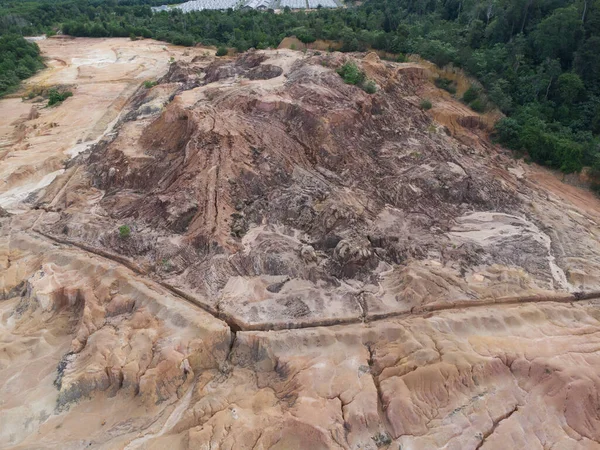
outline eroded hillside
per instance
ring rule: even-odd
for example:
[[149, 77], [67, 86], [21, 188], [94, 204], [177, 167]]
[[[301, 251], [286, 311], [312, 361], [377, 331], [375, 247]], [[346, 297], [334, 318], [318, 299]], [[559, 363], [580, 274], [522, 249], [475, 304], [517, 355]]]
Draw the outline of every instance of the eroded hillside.
[[[600, 311], [600, 203], [591, 194], [560, 182], [549, 172], [522, 164], [488, 141], [487, 121], [431, 84], [432, 74], [424, 64], [381, 62], [376, 55], [284, 51], [252, 51], [235, 58], [216, 58], [203, 49], [184, 50], [150, 41], [51, 39], [40, 44], [53, 66], [29, 82], [73, 84], [75, 95], [53, 110], [16, 98], [0, 102], [11, 118], [2, 120], [2, 173], [12, 173], [0, 190], [2, 275], [0, 385], [0, 446], [4, 448], [394, 448], [411, 449], [600, 448]], [[372, 95], [344, 82], [335, 70], [351, 57], [379, 87]], [[423, 97], [433, 99], [429, 113], [419, 107]], [[157, 86], [143, 87], [147, 79], [158, 79]]]

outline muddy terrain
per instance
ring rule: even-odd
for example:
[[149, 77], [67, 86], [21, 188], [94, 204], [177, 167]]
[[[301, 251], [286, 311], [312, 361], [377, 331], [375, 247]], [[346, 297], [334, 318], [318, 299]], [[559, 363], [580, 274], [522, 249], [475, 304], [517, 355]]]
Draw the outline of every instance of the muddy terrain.
[[[0, 100], [0, 268], [0, 448], [205, 449], [600, 449], [600, 201], [588, 191], [562, 183], [558, 175], [522, 162], [489, 141], [490, 116], [482, 117], [432, 84], [437, 73], [426, 62], [389, 63], [372, 54], [349, 54], [286, 50], [251, 51], [234, 58], [215, 58], [213, 50], [179, 48], [150, 40], [54, 38], [38, 42], [50, 67], [27, 82], [23, 92], [41, 87], [68, 86], [74, 95], [52, 109], [36, 98]], [[373, 95], [343, 81], [335, 70], [351, 59], [379, 86]], [[432, 110], [421, 109], [422, 99], [431, 99]]]

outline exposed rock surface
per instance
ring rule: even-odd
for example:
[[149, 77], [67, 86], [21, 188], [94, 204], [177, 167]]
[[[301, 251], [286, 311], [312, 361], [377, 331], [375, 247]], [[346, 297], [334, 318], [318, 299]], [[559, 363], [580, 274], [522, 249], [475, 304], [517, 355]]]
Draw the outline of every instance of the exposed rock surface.
[[[9, 208], [0, 217], [0, 448], [34, 448], [413, 449], [600, 448], [600, 226], [600, 202], [588, 193], [559, 183], [549, 171], [521, 165], [488, 140], [485, 120], [432, 86], [427, 65], [383, 63], [375, 55], [307, 54], [286, 50], [249, 52], [234, 59], [217, 59], [202, 49], [183, 50], [153, 44], [145, 50], [178, 57], [152, 74], [161, 82], [148, 90], [132, 79], [117, 111], [118, 121], [90, 138], [91, 148], [71, 160], [57, 162], [52, 180], [30, 189], [24, 198], [7, 195], [12, 185], [0, 188]], [[351, 56], [378, 85], [374, 96], [343, 82], [334, 70]], [[7, 156], [28, 150], [19, 144], [33, 139], [33, 130], [1, 118]], [[57, 112], [41, 110], [33, 116], [10, 99], [0, 102], [16, 116], [42, 122]], [[31, 185], [49, 174], [31, 167], [29, 154], [20, 167]], [[120, 63], [118, 59], [87, 73], [94, 81]], [[424, 94], [435, 101], [430, 114], [418, 108]], [[60, 45], [40, 43], [50, 57], [58, 57]], [[15, 170], [15, 161], [0, 159], [0, 171]], [[103, 39], [115, 48], [141, 45]], [[83, 53], [95, 40], [80, 40]], [[86, 113], [73, 104], [72, 115]], [[85, 122], [83, 130], [102, 127]]]

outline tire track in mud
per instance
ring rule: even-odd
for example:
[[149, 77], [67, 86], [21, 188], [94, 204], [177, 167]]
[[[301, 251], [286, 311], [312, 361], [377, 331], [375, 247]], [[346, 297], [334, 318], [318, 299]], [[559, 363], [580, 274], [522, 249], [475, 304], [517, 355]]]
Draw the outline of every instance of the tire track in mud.
[[184, 300], [198, 307], [227, 324], [233, 333], [240, 331], [275, 331], [338, 326], [358, 324], [365, 324], [392, 319], [401, 319], [417, 317], [429, 318], [438, 312], [493, 306], [528, 304], [535, 303], [555, 303], [572, 304], [578, 302], [600, 299], [600, 291], [565, 293], [558, 292], [554, 295], [511, 296], [476, 300], [462, 300], [432, 303], [414, 308], [408, 311], [396, 311], [342, 319], [324, 319], [282, 324], [278, 323], [268, 323], [246, 324], [236, 317], [218, 310], [214, 307], [185, 291], [164, 281], [154, 279], [145, 268], [125, 257], [78, 242], [48, 234], [38, 230], [29, 230], [39, 238], [78, 249], [123, 265], [148, 281], [155, 283], [166, 289], [175, 296]]

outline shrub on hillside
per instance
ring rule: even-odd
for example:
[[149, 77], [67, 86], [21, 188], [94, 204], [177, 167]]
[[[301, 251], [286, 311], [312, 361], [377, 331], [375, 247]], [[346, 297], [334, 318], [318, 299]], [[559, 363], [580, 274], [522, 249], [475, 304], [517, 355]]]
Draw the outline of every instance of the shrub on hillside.
[[365, 76], [364, 72], [359, 69], [355, 63], [351, 62], [346, 62], [336, 71], [342, 78], [346, 84], [361, 85], [365, 80]]
[[127, 238], [130, 236], [131, 232], [131, 230], [129, 226], [127, 225], [123, 225], [119, 227], [119, 234], [120, 238]]
[[57, 105], [63, 102], [67, 98], [72, 96], [73, 95], [71, 91], [60, 92], [56, 89], [50, 89], [48, 92], [48, 102], [47, 106], [52, 106]]
[[369, 94], [373, 94], [377, 92], [377, 87], [376, 83], [372, 80], [367, 80], [362, 86], [362, 88], [365, 92]]
[[369, 94], [373, 94], [377, 92], [377, 85], [373, 80], [367, 79], [365, 73], [361, 70], [358, 67], [354, 62], [346, 62], [336, 71], [342, 78], [346, 84], [356, 85], [362, 88], [365, 92]]
[[420, 107], [424, 110], [429, 110], [432, 108], [432, 104], [430, 100], [426, 99], [423, 99], [420, 104]]
[[456, 87], [455, 83], [451, 80], [446, 78], [440, 77], [434, 80], [434, 82], [437, 87], [443, 89], [452, 94], [456, 94]]
[[469, 104], [470, 108], [479, 113], [483, 113], [485, 110], [485, 103], [479, 98], [477, 98]]
[[473, 86], [471, 86], [463, 95], [463, 101], [467, 104], [469, 104], [479, 98], [479, 91]]

